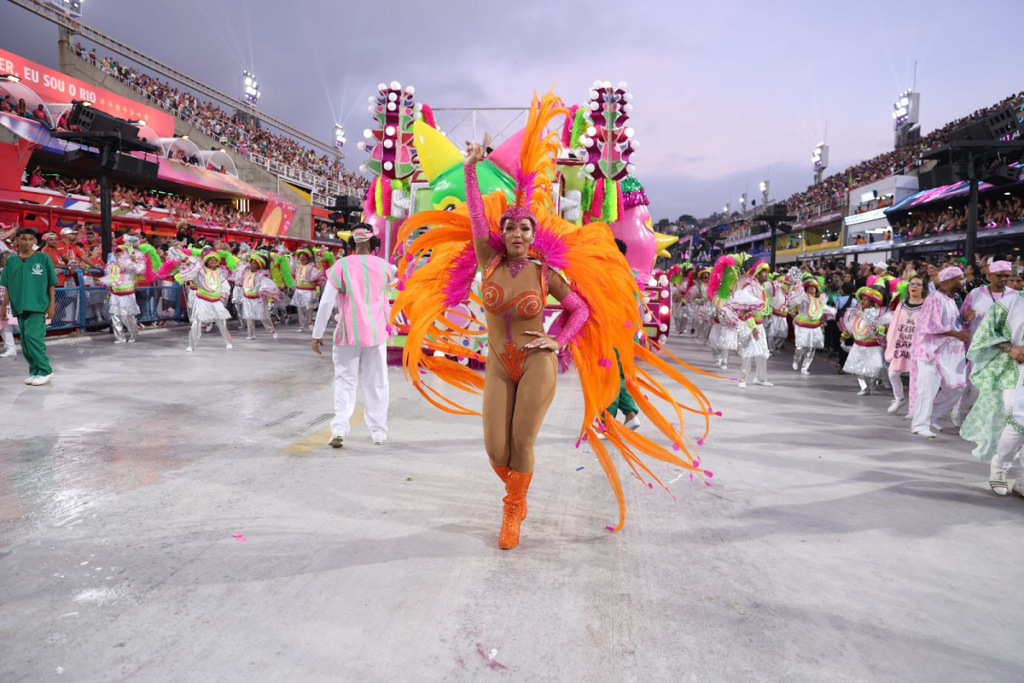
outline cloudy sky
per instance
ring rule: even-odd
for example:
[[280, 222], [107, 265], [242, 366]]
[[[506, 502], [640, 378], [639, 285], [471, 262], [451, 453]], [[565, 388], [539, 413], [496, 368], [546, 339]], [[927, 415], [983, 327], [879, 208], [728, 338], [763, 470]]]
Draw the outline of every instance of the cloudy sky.
[[[254, 70], [262, 88], [261, 109], [309, 133], [330, 140], [335, 121], [345, 124], [350, 142], [349, 163], [354, 170], [362, 156], [353, 144], [370, 121], [366, 100], [382, 80], [416, 85], [418, 98], [436, 108], [515, 107], [527, 105], [532, 92], [553, 87], [566, 102], [582, 102], [593, 80], [627, 81], [635, 99], [632, 123], [641, 146], [634, 158], [638, 176], [649, 190], [654, 218], [709, 214], [746, 191], [754, 198], [760, 181], [770, 176], [772, 196], [785, 197], [811, 182], [810, 151], [827, 135], [833, 172], [892, 147], [892, 105], [898, 93], [912, 84], [915, 59], [925, 132], [1024, 88], [1024, 77], [1019, 77], [1018, 19], [1009, 11], [1014, 3], [978, 1], [746, 2], [648, 2], [520, 0], [502, 3], [479, 0], [369, 2], [245, 0], [85, 0], [85, 23], [225, 92], [239, 92], [241, 69]], [[11, 4], [0, 2], [0, 47], [56, 68], [56, 28]], [[516, 113], [482, 112], [477, 131], [502, 129]], [[441, 126], [454, 126], [465, 114], [440, 112]], [[466, 138], [471, 119], [460, 125], [456, 137]]]

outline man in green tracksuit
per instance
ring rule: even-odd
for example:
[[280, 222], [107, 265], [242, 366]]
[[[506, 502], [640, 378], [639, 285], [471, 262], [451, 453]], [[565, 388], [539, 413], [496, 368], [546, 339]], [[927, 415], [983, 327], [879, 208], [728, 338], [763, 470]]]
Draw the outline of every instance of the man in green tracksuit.
[[23, 228], [16, 233], [15, 242], [17, 253], [8, 258], [0, 276], [0, 286], [5, 289], [0, 305], [0, 310], [6, 310], [9, 301], [13, 313], [17, 318], [23, 353], [29, 365], [30, 375], [25, 384], [36, 386], [46, 385], [53, 376], [45, 348], [46, 319], [55, 316], [55, 288], [57, 284], [57, 276], [52, 260], [46, 254], [35, 250], [37, 238], [34, 230]]

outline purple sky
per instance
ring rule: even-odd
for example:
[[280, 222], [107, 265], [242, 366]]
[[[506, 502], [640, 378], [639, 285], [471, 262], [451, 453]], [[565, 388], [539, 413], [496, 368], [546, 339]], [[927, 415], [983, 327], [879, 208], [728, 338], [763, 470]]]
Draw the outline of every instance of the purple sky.
[[[740, 2], [619, 2], [561, 3], [531, 0], [503, 3], [463, 0], [435, 3], [411, 2], [361, 3], [359, 12], [336, 0], [178, 0], [175, 4], [130, 0], [85, 0], [85, 23], [192, 76], [228, 92], [239, 92], [242, 68], [254, 70], [262, 88], [261, 109], [309, 133], [330, 141], [335, 120], [344, 123], [350, 140], [348, 164], [354, 170], [364, 156], [353, 146], [370, 120], [365, 103], [381, 81], [416, 85], [418, 99], [436, 107], [526, 106], [534, 89], [554, 88], [567, 103], [582, 102], [593, 80], [627, 81], [634, 96], [633, 126], [641, 146], [633, 161], [651, 199], [654, 218], [709, 214], [729, 201], [735, 209], [741, 192], [758, 197], [758, 183], [770, 172], [772, 197], [783, 198], [811, 182], [810, 153], [828, 128], [832, 172], [892, 147], [892, 101], [911, 83], [915, 58], [924, 133], [1023, 88], [1018, 76], [1017, 22], [1006, 2]], [[0, 47], [56, 67], [56, 28], [9, 3], [0, 3]], [[499, 128], [512, 115], [493, 113], [488, 119]], [[443, 126], [456, 120], [449, 114], [438, 117]]]

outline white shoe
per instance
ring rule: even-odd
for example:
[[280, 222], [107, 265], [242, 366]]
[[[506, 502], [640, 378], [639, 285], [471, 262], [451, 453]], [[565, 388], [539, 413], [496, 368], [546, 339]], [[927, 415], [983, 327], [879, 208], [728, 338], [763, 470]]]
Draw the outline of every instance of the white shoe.
[[382, 432], [373, 432], [371, 435], [372, 440], [375, 445], [382, 445], [386, 442], [387, 438], [386, 434]]
[[190, 353], [193, 352], [193, 348], [191, 346], [187, 346], [189, 347], [186, 347], [185, 351]]
[[134, 343], [138, 340], [135, 338], [131, 338], [127, 340], [127, 343]]
[[329, 445], [334, 448], [343, 448], [344, 437], [339, 434], [333, 434], [329, 442]]
[[229, 350], [233, 348], [232, 344], [231, 343], [227, 343], [225, 348]]
[[305, 333], [306, 331], [306, 329], [301, 327], [296, 330], [296, 333]]
[[629, 429], [635, 431], [638, 429], [641, 424], [641, 422], [637, 414], [633, 418], [625, 422], [624, 426]]
[[211, 325], [206, 326], [205, 331], [207, 333], [213, 332], [212, 331], [213, 327], [212, 323]]
[[931, 430], [935, 432], [941, 432], [943, 431], [943, 427], [939, 424], [935, 422], [934, 421], [931, 425]]
[[931, 438], [936, 438], [936, 434], [928, 429], [924, 429], [917, 431], [912, 431], [912, 434], [924, 437]]
[[52, 377], [52, 373], [45, 376], [38, 376], [34, 378], [32, 382], [32, 386], [40, 386], [45, 385], [49, 383]]
[[811, 374], [808, 369], [801, 369], [801, 371], [800, 371], [802, 375], [809, 375]]
[[990, 477], [989, 484], [994, 493], [1001, 496], [1006, 496], [1009, 492], [1009, 486], [1008, 484], [1005, 470], [999, 469], [992, 467], [990, 471]]
[[276, 331], [272, 333], [272, 337], [273, 339], [277, 339], [278, 338], [278, 334]]
[[747, 388], [747, 384], [745, 381], [741, 381], [737, 383], [737, 387], [743, 389]]
[[250, 335], [245, 337], [245, 340], [254, 340], [254, 336]]
[[798, 363], [796, 362], [795, 361], [792, 365], [792, 369], [795, 371], [799, 369]]
[[751, 384], [767, 387], [774, 387], [774, 384], [766, 380], [762, 380], [754, 379]]
[[32, 385], [36, 377], [34, 376], [30, 376], [24, 380], [24, 384], [28, 385]]
[[17, 354], [15, 348], [8, 348], [2, 353], [0, 353], [0, 358], [16, 357]]
[[127, 340], [122, 339], [115, 339], [113, 343], [116, 344], [126, 343], [124, 342]]
[[865, 396], [870, 394], [870, 389], [861, 389], [857, 394], [857, 396]]
[[888, 415], [894, 414], [906, 403], [906, 399], [894, 399], [887, 410]]

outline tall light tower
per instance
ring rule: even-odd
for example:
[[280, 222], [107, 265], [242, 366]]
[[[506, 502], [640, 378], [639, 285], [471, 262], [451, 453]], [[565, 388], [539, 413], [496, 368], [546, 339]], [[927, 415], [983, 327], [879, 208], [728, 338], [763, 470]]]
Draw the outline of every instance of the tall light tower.
[[911, 88], [900, 94], [893, 106], [894, 110], [892, 114], [894, 121], [894, 147], [898, 148], [916, 141], [920, 138], [919, 111], [920, 93], [914, 92]]
[[338, 151], [337, 153], [339, 157], [343, 156], [342, 151], [347, 140], [346, 139], [344, 129], [341, 124], [335, 124], [334, 129], [334, 143]]
[[812, 155], [812, 160], [814, 172], [814, 184], [819, 184], [822, 180], [824, 172], [827, 168], [828, 162], [829, 147], [824, 142], [820, 142], [816, 147]]
[[254, 75], [248, 71], [243, 71], [243, 86], [244, 100], [254, 107], [258, 105], [260, 94], [259, 86]]
[[760, 182], [759, 188], [762, 195], [762, 207], [767, 206], [768, 202], [769, 192], [769, 180], [765, 180]]

